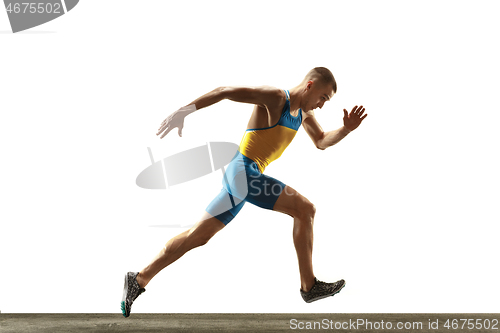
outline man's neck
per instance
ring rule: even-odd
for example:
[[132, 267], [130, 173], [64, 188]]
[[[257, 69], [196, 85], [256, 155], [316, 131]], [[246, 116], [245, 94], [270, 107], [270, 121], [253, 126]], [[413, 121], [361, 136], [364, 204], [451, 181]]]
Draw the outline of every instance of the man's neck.
[[289, 90], [290, 96], [290, 111], [292, 112], [301, 108], [302, 98], [302, 92], [303, 88], [302, 86], [298, 86]]

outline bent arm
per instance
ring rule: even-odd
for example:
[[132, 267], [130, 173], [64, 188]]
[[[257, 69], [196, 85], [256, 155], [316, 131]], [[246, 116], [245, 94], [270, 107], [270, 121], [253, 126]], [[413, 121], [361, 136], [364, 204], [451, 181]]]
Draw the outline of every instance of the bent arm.
[[355, 106], [349, 114], [345, 108], [344, 111], [344, 119], [343, 117], [344, 126], [336, 130], [328, 132], [324, 132], [314, 116], [314, 112], [312, 111], [306, 113], [303, 123], [305, 130], [319, 149], [325, 149], [339, 142], [352, 131], [356, 129], [367, 116], [367, 114], [362, 115], [366, 109], [361, 106]]
[[304, 118], [303, 126], [307, 133], [314, 143], [317, 148], [323, 150], [338, 143], [351, 132], [344, 126], [340, 127], [339, 129], [327, 132], [323, 131], [320, 125], [315, 118], [313, 113]]
[[350, 132], [349, 130], [344, 127], [346, 126], [342, 126], [342, 127], [336, 130], [331, 131], [323, 133], [323, 137], [320, 141], [318, 145], [318, 148], [323, 150], [329, 147], [334, 145], [340, 141], [347, 136]]

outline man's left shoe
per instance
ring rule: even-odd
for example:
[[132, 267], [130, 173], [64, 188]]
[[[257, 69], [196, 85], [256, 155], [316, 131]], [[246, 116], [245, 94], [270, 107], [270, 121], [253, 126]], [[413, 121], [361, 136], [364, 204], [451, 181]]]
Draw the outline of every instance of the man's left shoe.
[[130, 316], [131, 307], [136, 298], [145, 291], [145, 288], [141, 288], [138, 283], [136, 279], [138, 272], [132, 273], [134, 272], [128, 272], [125, 276], [125, 282], [122, 299], [121, 306], [122, 313], [125, 318]]
[[305, 292], [301, 289], [300, 291], [301, 295], [305, 302], [309, 303], [320, 299], [335, 295], [345, 286], [345, 282], [343, 279], [338, 281], [334, 283], [328, 283], [320, 281], [315, 278], [315, 283], [309, 292]]

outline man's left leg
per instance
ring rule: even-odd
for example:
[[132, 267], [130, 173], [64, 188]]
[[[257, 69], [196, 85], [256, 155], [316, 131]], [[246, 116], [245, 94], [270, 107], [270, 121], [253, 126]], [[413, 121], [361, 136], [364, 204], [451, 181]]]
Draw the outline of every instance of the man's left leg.
[[297, 254], [301, 281], [301, 289], [307, 292], [312, 288], [315, 282], [315, 276], [313, 272], [312, 258], [313, 242], [313, 231], [314, 217], [316, 210], [315, 206], [306, 198], [289, 186], [287, 184], [274, 205], [273, 210], [288, 214], [293, 217], [294, 221], [293, 230], [293, 240]]
[[288, 185], [286, 185], [274, 205], [273, 210], [285, 213], [293, 217], [294, 221], [293, 232], [293, 237], [295, 248], [297, 253], [301, 283], [301, 294], [305, 302], [310, 302], [334, 295], [340, 291], [345, 285], [345, 280], [340, 280], [334, 283], [327, 283], [317, 280], [313, 272], [312, 264], [313, 232], [314, 216], [316, 211], [315, 207], [310, 201]]
[[346, 283], [342, 280], [335, 283], [326, 283], [317, 280], [314, 275], [312, 265], [313, 233], [313, 226], [315, 211], [315, 206], [306, 198], [293, 189], [277, 179], [263, 174], [254, 161], [241, 154], [237, 155], [238, 159], [232, 160], [238, 162], [238, 168], [234, 173], [229, 166], [227, 172], [229, 181], [226, 190], [234, 196], [263, 208], [277, 211], [288, 214], [294, 218], [293, 237], [298, 259], [301, 282], [301, 295], [307, 303], [324, 297], [331, 296], [339, 291]]

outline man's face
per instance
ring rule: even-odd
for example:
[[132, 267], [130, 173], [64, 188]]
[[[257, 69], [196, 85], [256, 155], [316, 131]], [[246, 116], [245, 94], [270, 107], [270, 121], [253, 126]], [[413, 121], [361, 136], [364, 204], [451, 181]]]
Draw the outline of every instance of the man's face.
[[322, 84], [319, 82], [309, 81], [307, 84], [305, 93], [304, 94], [302, 111], [303, 110], [306, 112], [313, 110], [317, 108], [322, 108], [324, 104], [332, 98], [334, 94], [333, 89], [331, 86], [332, 85]]

